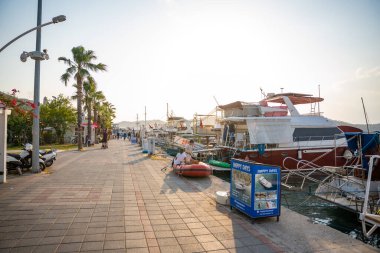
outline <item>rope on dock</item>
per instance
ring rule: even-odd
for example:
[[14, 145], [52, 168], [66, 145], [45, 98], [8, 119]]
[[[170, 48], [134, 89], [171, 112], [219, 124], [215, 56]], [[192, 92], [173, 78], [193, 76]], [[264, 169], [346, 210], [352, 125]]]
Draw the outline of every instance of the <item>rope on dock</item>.
[[155, 155], [151, 155], [150, 158], [153, 160], [166, 160], [168, 159], [165, 154], [153, 154]]

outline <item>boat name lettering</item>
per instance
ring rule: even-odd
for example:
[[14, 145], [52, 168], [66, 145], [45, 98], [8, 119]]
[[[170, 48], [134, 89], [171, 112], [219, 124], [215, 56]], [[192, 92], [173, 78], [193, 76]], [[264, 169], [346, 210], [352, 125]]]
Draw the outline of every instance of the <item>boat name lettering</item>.
[[257, 173], [261, 174], [262, 173], [277, 173], [277, 169], [260, 169], [256, 171], [258, 172]]
[[243, 165], [241, 169], [244, 171], [250, 172], [250, 166], [248, 165]]
[[233, 163], [233, 168], [238, 169], [245, 171], [250, 172], [250, 166], [248, 165], [246, 165], [238, 163]]

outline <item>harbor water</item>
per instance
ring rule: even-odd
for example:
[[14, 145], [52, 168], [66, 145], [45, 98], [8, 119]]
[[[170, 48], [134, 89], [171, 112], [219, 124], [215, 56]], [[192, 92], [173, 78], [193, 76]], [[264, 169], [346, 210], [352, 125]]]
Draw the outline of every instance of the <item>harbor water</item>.
[[[380, 231], [378, 230], [374, 232], [370, 239], [364, 238], [362, 231], [361, 224], [358, 219], [358, 215], [353, 212], [344, 209], [334, 204], [319, 198], [314, 195], [314, 192], [317, 186], [315, 183], [306, 183], [302, 191], [289, 190], [282, 186], [281, 201], [281, 205], [293, 211], [309, 217], [312, 222], [329, 226], [344, 233], [349, 235], [354, 238], [364, 242], [377, 248], [380, 248]], [[215, 172], [214, 175], [226, 181], [230, 182], [230, 172], [223, 171], [225, 172]]]

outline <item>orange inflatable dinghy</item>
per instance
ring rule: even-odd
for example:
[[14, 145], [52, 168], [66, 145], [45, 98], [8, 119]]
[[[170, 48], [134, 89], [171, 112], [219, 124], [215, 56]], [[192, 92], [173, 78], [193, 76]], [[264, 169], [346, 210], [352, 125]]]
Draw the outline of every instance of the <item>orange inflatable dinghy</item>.
[[173, 168], [176, 174], [191, 177], [203, 177], [208, 176], [212, 174], [212, 169], [209, 165], [202, 162], [200, 162], [197, 164], [175, 165]]

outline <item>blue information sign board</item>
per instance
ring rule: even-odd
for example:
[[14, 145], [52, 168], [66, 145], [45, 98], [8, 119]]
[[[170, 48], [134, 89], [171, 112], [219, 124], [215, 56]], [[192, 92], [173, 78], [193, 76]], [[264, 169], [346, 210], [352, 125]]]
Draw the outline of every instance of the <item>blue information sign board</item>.
[[277, 219], [280, 215], [281, 203], [281, 170], [279, 167], [270, 165], [258, 164], [247, 161], [236, 159], [231, 159], [231, 171], [230, 194], [230, 200], [231, 208], [235, 208], [254, 218], [277, 216]]

